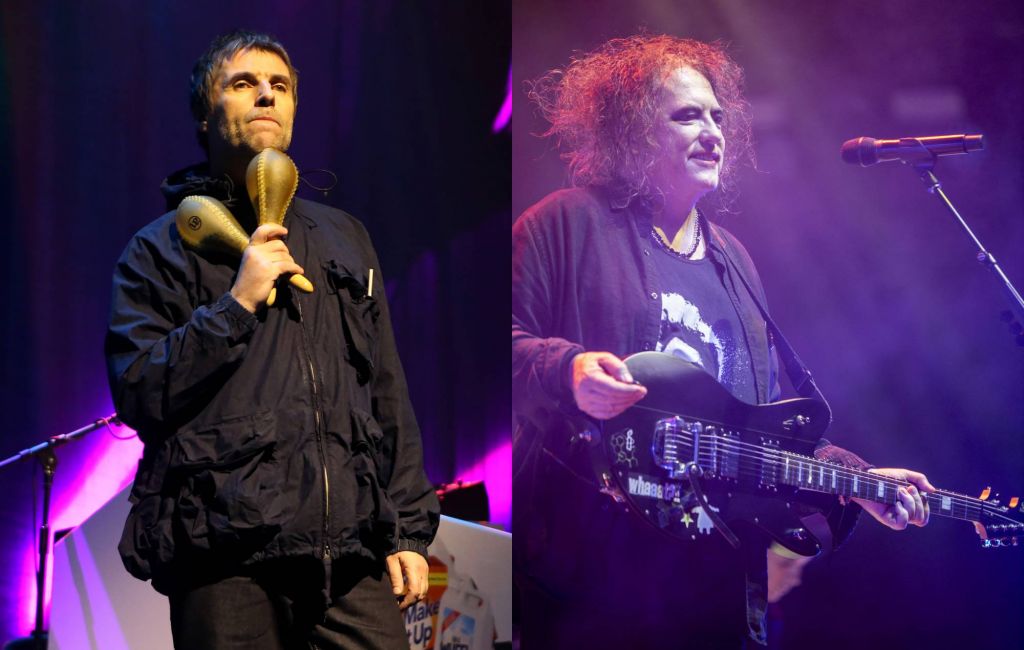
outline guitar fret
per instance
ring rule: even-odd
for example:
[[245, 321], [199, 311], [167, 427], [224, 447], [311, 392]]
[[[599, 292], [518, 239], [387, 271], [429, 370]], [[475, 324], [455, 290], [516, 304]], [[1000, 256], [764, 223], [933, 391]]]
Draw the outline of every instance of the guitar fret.
[[[857, 470], [837, 467], [830, 463], [808, 458], [804, 460], [802, 456], [784, 451], [777, 456], [766, 455], [760, 459], [757, 469], [761, 484], [784, 483], [798, 488], [891, 504], [897, 502], [899, 485], [883, 478], [876, 478]], [[956, 496], [936, 493], [927, 496], [934, 512], [947, 516], [972, 521], [980, 521], [986, 504], [974, 504], [969, 501], [965, 502]], [[730, 453], [719, 447], [719, 463]]]

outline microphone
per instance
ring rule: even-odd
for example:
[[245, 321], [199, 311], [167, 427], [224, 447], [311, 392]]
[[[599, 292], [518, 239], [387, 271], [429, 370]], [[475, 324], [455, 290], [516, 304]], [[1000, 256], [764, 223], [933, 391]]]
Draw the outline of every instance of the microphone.
[[846, 141], [841, 148], [842, 159], [847, 163], [867, 166], [886, 161], [920, 162], [923, 153], [927, 151], [936, 156], [957, 155], [983, 149], [983, 134], [973, 135], [957, 134], [951, 135], [901, 138], [897, 139], [879, 140], [867, 137], [860, 137]]

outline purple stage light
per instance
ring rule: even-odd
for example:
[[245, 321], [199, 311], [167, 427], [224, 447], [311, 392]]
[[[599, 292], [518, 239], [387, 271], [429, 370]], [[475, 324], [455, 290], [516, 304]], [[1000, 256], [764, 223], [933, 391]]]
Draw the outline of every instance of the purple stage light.
[[[98, 430], [85, 439], [58, 448], [56, 452], [61, 462], [57, 474], [51, 512], [51, 531], [61, 531], [79, 526], [131, 483], [135, 474], [136, 464], [142, 452], [142, 444], [128, 426], [111, 424], [110, 430]], [[34, 542], [26, 546], [18, 578], [20, 603], [16, 616], [16, 625], [27, 632], [33, 628], [35, 619], [37, 549]], [[44, 619], [47, 621], [52, 589], [52, 561], [45, 577], [46, 591], [44, 598]], [[97, 412], [109, 412], [109, 407], [105, 407]]]
[[470, 467], [458, 473], [456, 480], [466, 482], [483, 481], [487, 490], [491, 520], [504, 526], [507, 531], [511, 526], [512, 491], [511, 478], [511, 464], [512, 448], [510, 436], [502, 437], [507, 441], [491, 449], [485, 457]]
[[492, 133], [498, 133], [503, 130], [508, 126], [512, 113], [511, 70], [510, 66], [507, 83], [505, 99], [493, 123], [492, 128]]

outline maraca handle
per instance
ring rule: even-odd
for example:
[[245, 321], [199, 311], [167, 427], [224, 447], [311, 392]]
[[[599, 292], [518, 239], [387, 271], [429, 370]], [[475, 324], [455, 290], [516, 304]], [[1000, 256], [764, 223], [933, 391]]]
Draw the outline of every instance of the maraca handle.
[[312, 283], [304, 276], [300, 274], [294, 274], [290, 276], [289, 281], [292, 285], [306, 293], [312, 293], [314, 290]]
[[[314, 289], [312, 283], [304, 276], [300, 274], [294, 274], [289, 277], [290, 284], [307, 293], [311, 293]], [[269, 307], [273, 306], [276, 299], [277, 292], [277, 288], [273, 286], [267, 299], [266, 304]]]

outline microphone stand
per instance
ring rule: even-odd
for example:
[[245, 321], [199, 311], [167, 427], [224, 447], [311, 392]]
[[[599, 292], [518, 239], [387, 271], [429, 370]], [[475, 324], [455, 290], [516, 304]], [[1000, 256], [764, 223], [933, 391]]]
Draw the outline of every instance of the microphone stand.
[[919, 153], [915, 156], [910, 156], [904, 159], [904, 163], [912, 166], [926, 186], [928, 192], [938, 197], [960, 225], [977, 249], [976, 258], [979, 263], [990, 269], [1001, 282], [1002, 289], [1010, 302], [1010, 309], [1001, 313], [1001, 318], [1009, 324], [1010, 331], [1019, 347], [1024, 345], [1024, 299], [998, 264], [992, 254], [988, 252], [943, 191], [940, 183], [933, 171], [938, 157], [919, 141], [915, 140], [920, 147]]
[[36, 575], [36, 603], [35, 626], [30, 636], [12, 641], [4, 645], [4, 650], [46, 650], [48, 643], [48, 632], [44, 627], [44, 606], [45, 582], [50, 552], [50, 533], [49, 518], [52, 487], [57, 465], [57, 459], [54, 449], [59, 446], [92, 432], [97, 429], [120, 423], [115, 414], [98, 420], [87, 426], [68, 433], [53, 436], [43, 443], [27, 448], [8, 458], [0, 461], [0, 468], [31, 457], [37, 458], [43, 468], [43, 497], [42, 518], [39, 534], [39, 563]]

